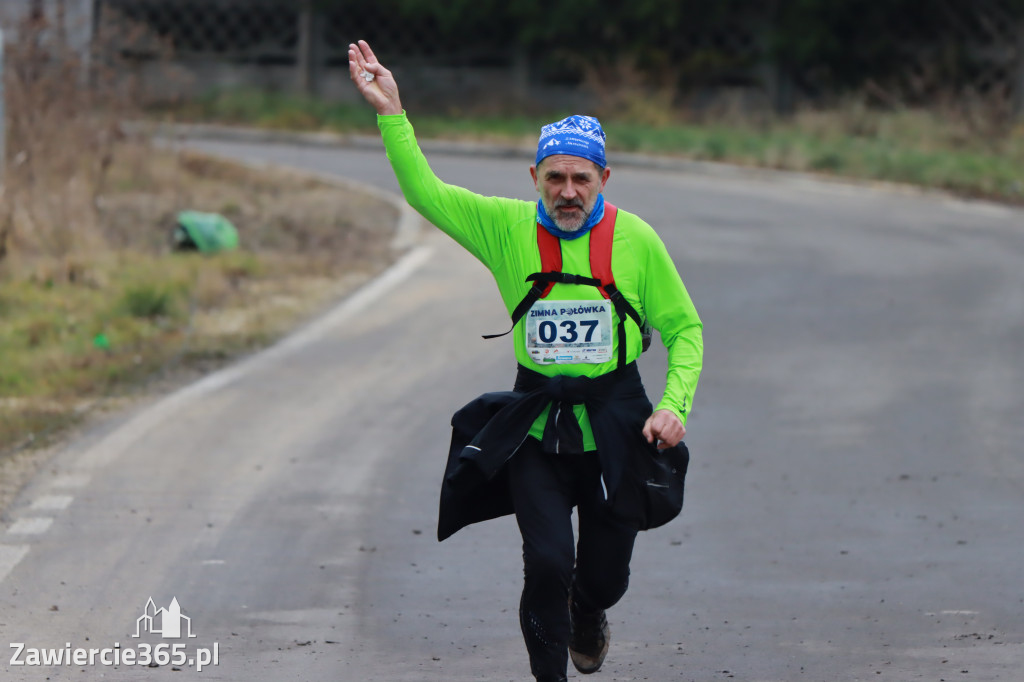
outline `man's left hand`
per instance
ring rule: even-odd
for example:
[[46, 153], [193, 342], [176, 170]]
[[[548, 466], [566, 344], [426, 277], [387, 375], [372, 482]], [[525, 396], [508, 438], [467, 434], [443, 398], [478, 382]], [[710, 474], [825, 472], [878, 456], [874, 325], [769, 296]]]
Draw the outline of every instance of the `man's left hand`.
[[654, 412], [647, 420], [643, 428], [643, 435], [649, 443], [656, 443], [659, 450], [665, 449], [676, 446], [682, 440], [686, 433], [685, 427], [677, 415], [670, 410], [662, 409]]

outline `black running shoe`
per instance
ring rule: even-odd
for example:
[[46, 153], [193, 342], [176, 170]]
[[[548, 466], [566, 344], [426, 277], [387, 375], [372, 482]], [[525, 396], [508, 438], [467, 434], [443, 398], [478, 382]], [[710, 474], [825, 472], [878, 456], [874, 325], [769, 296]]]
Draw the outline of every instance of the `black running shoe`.
[[590, 674], [598, 671], [603, 663], [609, 648], [610, 638], [610, 630], [603, 610], [591, 615], [581, 613], [577, 608], [574, 603], [570, 602], [570, 638], [568, 647], [571, 660], [578, 671], [583, 674]]

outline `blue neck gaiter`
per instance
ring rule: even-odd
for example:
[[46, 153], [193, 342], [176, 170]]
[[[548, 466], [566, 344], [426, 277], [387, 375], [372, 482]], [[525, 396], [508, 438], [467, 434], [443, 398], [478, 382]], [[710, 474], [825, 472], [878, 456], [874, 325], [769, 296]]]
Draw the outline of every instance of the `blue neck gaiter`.
[[574, 240], [588, 233], [604, 216], [604, 201], [603, 194], [599, 194], [595, 202], [594, 206], [586, 223], [578, 230], [571, 232], [564, 231], [558, 228], [554, 221], [547, 213], [542, 201], [538, 199], [537, 208], [538, 222], [552, 235], [565, 240]]

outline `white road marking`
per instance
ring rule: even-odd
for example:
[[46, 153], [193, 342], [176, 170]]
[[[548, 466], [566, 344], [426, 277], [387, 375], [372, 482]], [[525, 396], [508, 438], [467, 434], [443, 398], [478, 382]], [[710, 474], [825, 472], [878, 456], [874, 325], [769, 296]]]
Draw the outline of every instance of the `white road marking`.
[[2, 582], [14, 567], [22, 560], [29, 550], [29, 546], [25, 545], [0, 545], [0, 582]]
[[227, 562], [225, 560], [217, 559], [210, 559], [208, 560], [203, 560], [201, 565], [223, 565]]
[[34, 500], [30, 506], [30, 509], [35, 510], [58, 511], [67, 509], [73, 500], [73, 497], [69, 495], [49, 495], [42, 496]]
[[8, 534], [29, 535], [37, 535], [46, 532], [52, 524], [54, 519], [50, 517], [26, 517], [17, 520], [8, 530]]

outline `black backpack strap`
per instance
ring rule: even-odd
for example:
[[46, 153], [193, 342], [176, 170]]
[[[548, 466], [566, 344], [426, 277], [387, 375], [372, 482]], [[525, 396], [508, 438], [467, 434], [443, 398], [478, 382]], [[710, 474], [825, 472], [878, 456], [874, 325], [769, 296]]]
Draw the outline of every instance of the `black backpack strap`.
[[618, 357], [617, 368], [620, 369], [626, 366], [627, 362], [626, 339], [625, 319], [628, 317], [634, 321], [643, 332], [644, 323], [635, 309], [626, 299], [613, 283], [602, 285], [603, 290], [607, 293], [616, 310], [619, 319], [617, 327], [618, 347]]
[[554, 272], [548, 272], [534, 273], [526, 278], [527, 282], [533, 281], [543, 283], [546, 285], [556, 283], [586, 285], [597, 287], [601, 287], [601, 281], [595, 278], [568, 273]]
[[532, 274], [526, 278], [526, 282], [533, 282], [533, 285], [511, 314], [512, 326], [508, 331], [498, 334], [483, 335], [484, 340], [502, 337], [513, 331], [514, 327], [537, 301], [544, 296], [550, 286], [557, 282], [567, 282], [567, 278], [579, 278], [575, 275], [569, 275], [555, 271]]
[[644, 322], [635, 309], [625, 298], [621, 291], [612, 283], [601, 286], [608, 295], [621, 319], [628, 317], [632, 319], [640, 328], [643, 328]]

